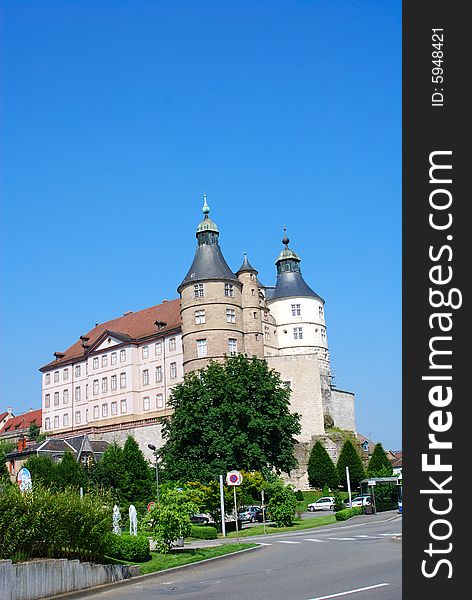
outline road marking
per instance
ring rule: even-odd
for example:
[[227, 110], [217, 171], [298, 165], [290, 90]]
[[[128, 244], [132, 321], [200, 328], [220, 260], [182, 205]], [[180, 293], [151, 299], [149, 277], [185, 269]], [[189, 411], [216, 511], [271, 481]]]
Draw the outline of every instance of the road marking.
[[291, 544], [298, 544], [302, 542], [296, 541], [281, 540], [277, 540], [278, 543]]
[[375, 539], [383, 539], [379, 536], [361, 535], [357, 535], [354, 537], [358, 538]]
[[388, 537], [392, 536], [401, 535], [401, 533], [381, 533], [378, 535], [383, 536], [390, 536]]
[[340, 538], [336, 538], [332, 537], [334, 538], [327, 538], [331, 540], [344, 541], [356, 541], [356, 538], [350, 537], [342, 537], [344, 538], [338, 537]]
[[273, 544], [260, 542], [259, 541], [258, 545], [265, 546], [270, 546]]
[[305, 541], [316, 542], [323, 543], [326, 541], [324, 540], [317, 539], [311, 538], [305, 538], [304, 542]]
[[356, 589], [338, 593], [310, 599], [311, 600], [326, 600], [359, 592], [387, 586], [390, 584], [388, 583], [383, 583], [361, 588]]

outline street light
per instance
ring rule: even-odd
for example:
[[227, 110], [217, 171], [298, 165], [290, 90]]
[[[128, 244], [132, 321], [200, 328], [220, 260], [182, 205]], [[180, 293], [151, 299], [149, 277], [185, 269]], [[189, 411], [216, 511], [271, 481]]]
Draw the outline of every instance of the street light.
[[152, 450], [155, 454], [155, 458], [156, 462], [155, 464], [156, 468], [156, 480], [157, 498], [157, 502], [159, 505], [159, 489], [158, 470], [158, 463], [157, 450], [156, 446], [152, 444], [148, 444], [148, 448]]

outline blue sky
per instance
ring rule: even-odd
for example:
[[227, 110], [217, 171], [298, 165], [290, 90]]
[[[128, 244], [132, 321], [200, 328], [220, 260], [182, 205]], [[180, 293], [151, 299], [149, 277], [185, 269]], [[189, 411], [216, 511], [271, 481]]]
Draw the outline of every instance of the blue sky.
[[39, 369], [96, 323], [176, 297], [176, 289], [191, 264], [204, 189], [220, 232], [220, 241], [227, 262], [237, 270], [245, 250], [264, 284], [273, 284], [284, 223], [308, 284], [326, 300], [328, 336], [338, 387], [356, 392], [358, 430], [392, 449], [401, 448], [401, 3], [388, 1], [160, 1], [28, 1], [3, 3], [1, 135], [1, 325], [2, 410], [11, 405], [16, 413], [41, 406]]

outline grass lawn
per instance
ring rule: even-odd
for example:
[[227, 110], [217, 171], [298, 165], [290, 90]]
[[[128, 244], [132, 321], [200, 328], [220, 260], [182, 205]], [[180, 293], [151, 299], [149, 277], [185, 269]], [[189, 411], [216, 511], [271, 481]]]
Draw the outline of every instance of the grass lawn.
[[170, 568], [200, 561], [206, 559], [215, 557], [240, 551], [249, 548], [254, 547], [258, 544], [244, 543], [246, 544], [227, 544], [220, 546], [210, 548], [192, 549], [185, 549], [177, 552], [165, 554], [160, 554], [156, 552], [151, 552], [151, 559], [145, 563], [139, 563], [142, 575], [155, 572]]
[[[336, 523], [336, 519], [334, 515], [328, 515], [326, 516], [295, 520], [292, 526], [288, 527], [277, 527], [272, 524], [266, 524], [266, 533], [271, 534], [288, 532], [312, 528]], [[262, 524], [257, 526], [243, 529], [239, 532], [239, 536], [242, 537], [259, 536], [264, 534], [264, 528]], [[227, 534], [227, 538], [236, 538], [236, 532], [231, 532]]]

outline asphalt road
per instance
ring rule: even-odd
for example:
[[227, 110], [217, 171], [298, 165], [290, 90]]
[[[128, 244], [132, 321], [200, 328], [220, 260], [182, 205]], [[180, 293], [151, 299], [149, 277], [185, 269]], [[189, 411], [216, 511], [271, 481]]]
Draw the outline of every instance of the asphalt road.
[[96, 600], [190, 600], [252, 600], [322, 600], [348, 597], [354, 600], [401, 600], [401, 543], [394, 542], [392, 538], [401, 533], [401, 517], [389, 522], [377, 519], [350, 525], [327, 527], [293, 533], [257, 537], [246, 541], [256, 541], [266, 545], [256, 551], [243, 553], [224, 560], [197, 565], [177, 572], [152, 576], [125, 586], [120, 586], [98, 593], [90, 593], [85, 597]]

